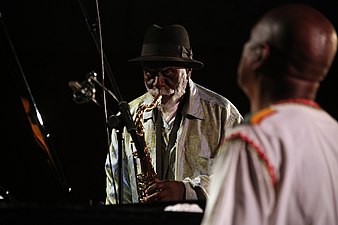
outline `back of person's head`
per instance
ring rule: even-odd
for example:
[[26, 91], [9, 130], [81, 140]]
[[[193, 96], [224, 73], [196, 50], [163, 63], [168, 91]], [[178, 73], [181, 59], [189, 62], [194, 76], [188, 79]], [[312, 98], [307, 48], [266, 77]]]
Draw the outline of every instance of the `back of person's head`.
[[[248, 96], [259, 88], [262, 89], [267, 88], [267, 92], [262, 94], [271, 95], [271, 99], [277, 100], [283, 98], [306, 98], [313, 99], [315, 96], [320, 83], [328, 73], [336, 54], [337, 48], [337, 34], [333, 25], [326, 16], [317, 10], [309, 6], [302, 4], [286, 4], [275, 8], [265, 13], [252, 29], [250, 39], [247, 43], [242, 55], [242, 59], [238, 69], [239, 77], [239, 83]], [[259, 82], [258, 87], [256, 82]]]
[[[271, 58], [272, 66], [276, 66], [284, 73], [307, 80], [319, 81], [324, 78], [331, 66], [337, 50], [337, 35], [334, 27], [328, 19], [321, 13], [317, 10], [309, 6], [301, 4], [288, 4], [267, 12], [257, 24], [255, 29], [260, 30], [261, 40], [269, 43], [272, 48], [270, 52], [273, 54]], [[278, 64], [283, 66], [278, 66]]]

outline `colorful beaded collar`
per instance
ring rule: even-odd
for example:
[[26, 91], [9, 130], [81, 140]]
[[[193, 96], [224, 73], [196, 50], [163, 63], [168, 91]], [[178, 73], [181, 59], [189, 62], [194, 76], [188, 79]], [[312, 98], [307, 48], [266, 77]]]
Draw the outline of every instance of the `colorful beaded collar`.
[[319, 104], [312, 100], [306, 99], [284, 99], [286, 100], [282, 100], [278, 101], [272, 105], [289, 104], [300, 104], [315, 108], [319, 109], [321, 108]]
[[[267, 107], [253, 114], [249, 114], [249, 115], [245, 117], [245, 121], [248, 123], [254, 124], [258, 124], [263, 119], [277, 112], [276, 111], [276, 110], [271, 107]], [[272, 105], [272, 106], [276, 105], [289, 104], [296, 104], [305, 105], [313, 108], [320, 109], [322, 109], [321, 108], [318, 103], [317, 103], [314, 101], [306, 99], [284, 99], [286, 100], [281, 100], [273, 104]]]

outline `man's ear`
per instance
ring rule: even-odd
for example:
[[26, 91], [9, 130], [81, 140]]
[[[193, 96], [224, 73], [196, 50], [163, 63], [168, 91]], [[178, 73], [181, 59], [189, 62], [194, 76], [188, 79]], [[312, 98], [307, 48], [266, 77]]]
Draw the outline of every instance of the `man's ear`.
[[265, 43], [261, 45], [256, 49], [257, 53], [257, 60], [260, 61], [267, 61], [268, 57], [269, 59], [270, 53], [270, 46], [269, 44], [265, 42]]
[[255, 66], [257, 70], [262, 70], [260, 69], [266, 67], [268, 60], [269, 62], [270, 54], [270, 45], [266, 42], [258, 46], [257, 47], [255, 50], [255, 62], [256, 66]]
[[192, 68], [186, 68], [186, 72], [190, 78], [192, 72]]

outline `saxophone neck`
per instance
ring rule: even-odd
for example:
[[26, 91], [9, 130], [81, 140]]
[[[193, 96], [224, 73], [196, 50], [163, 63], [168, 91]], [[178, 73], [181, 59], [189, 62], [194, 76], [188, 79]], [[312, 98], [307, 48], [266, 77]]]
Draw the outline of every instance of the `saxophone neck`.
[[156, 97], [155, 95], [154, 102], [155, 107], [161, 104], [162, 99], [162, 95], [159, 93]]

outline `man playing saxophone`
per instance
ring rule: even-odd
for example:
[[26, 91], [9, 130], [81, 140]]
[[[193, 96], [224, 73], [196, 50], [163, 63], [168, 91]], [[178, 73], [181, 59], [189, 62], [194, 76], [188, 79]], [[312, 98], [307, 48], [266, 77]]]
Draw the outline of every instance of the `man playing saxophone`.
[[[144, 190], [145, 196], [141, 202], [167, 201], [204, 200], [208, 198], [208, 187], [213, 161], [217, 154], [217, 148], [223, 138], [230, 129], [240, 123], [243, 119], [235, 106], [226, 98], [193, 82], [191, 78], [192, 70], [203, 68], [203, 63], [192, 58], [192, 51], [188, 34], [183, 26], [176, 24], [164, 27], [154, 25], [150, 26], [145, 35], [141, 55], [129, 61], [141, 63], [143, 69], [144, 81], [147, 92], [129, 103], [131, 115], [138, 121], [137, 126], [142, 126], [143, 132], [142, 137], [146, 144], [145, 150], [148, 152], [156, 177]], [[112, 140], [106, 162], [106, 204], [123, 204], [140, 202], [138, 189], [140, 184], [135, 171], [135, 149], [132, 138], [126, 130], [123, 133], [122, 182], [119, 181], [117, 131], [112, 129]], [[123, 190], [121, 202], [117, 202], [120, 188]], [[144, 109], [141, 114], [139, 108], [147, 108], [148, 105], [150, 110]], [[161, 96], [158, 102], [156, 96]]]

